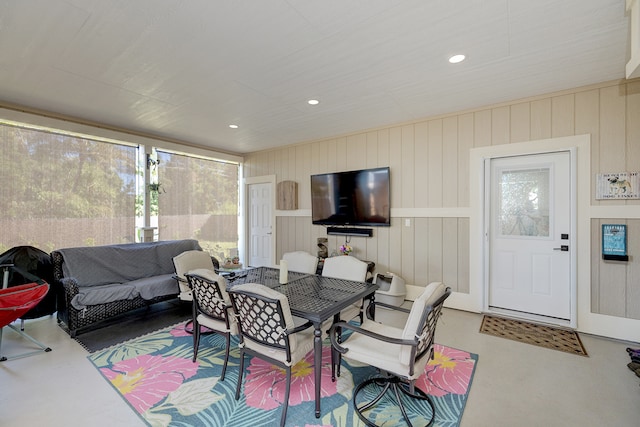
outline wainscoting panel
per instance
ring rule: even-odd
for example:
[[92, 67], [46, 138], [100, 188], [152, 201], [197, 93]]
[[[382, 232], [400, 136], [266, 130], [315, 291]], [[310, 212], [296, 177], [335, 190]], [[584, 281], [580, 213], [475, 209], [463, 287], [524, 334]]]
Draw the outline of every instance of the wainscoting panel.
[[[311, 174], [387, 166], [391, 168], [391, 207], [402, 214], [393, 218], [390, 228], [374, 228], [373, 238], [353, 237], [350, 242], [359, 258], [376, 261], [377, 272], [389, 271], [402, 275], [409, 283], [424, 286], [431, 281], [443, 280], [457, 292], [469, 294], [469, 216], [465, 213], [450, 215], [440, 214], [429, 209], [469, 209], [470, 192], [469, 151], [473, 148], [538, 140], [555, 137], [589, 134], [591, 151], [590, 177], [594, 180], [597, 173], [637, 171], [640, 163], [640, 97], [640, 80], [613, 81], [505, 103], [374, 129], [245, 155], [244, 176], [276, 175], [278, 181], [293, 180], [299, 183], [299, 209], [311, 211], [309, 178]], [[630, 261], [622, 264], [606, 263], [600, 257], [600, 225], [616, 214], [602, 214], [596, 209], [615, 209], [640, 205], [640, 200], [596, 200], [593, 183], [589, 211], [577, 213], [591, 218], [591, 236], [578, 236], [591, 241], [591, 265], [579, 265], [580, 274], [591, 278], [590, 307], [584, 307], [589, 313], [640, 320], [640, 238], [640, 216], [633, 210], [627, 217], [616, 219], [628, 225]], [[316, 238], [326, 236], [326, 228], [312, 225], [310, 217], [290, 212], [277, 217], [277, 258], [285, 251], [301, 249], [316, 253]], [[333, 251], [346, 240], [341, 236], [329, 236], [329, 250]]]

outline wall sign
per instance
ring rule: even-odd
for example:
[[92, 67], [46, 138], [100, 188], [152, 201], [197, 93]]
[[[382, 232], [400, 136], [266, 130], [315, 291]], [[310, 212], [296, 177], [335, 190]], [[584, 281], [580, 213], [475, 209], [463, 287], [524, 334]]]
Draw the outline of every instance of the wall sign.
[[626, 225], [618, 224], [602, 224], [602, 256], [605, 260], [628, 261], [627, 248], [627, 235], [626, 231], [627, 229]]
[[640, 172], [620, 172], [618, 173], [606, 173], [597, 175], [596, 190], [596, 199], [640, 199]]

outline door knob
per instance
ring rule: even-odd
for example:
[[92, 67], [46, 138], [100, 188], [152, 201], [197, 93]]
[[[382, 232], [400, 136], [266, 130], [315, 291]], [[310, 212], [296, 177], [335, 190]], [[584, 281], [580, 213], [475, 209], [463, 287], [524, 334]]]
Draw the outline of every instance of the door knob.
[[561, 245], [561, 247], [557, 248], [553, 248], [553, 250], [565, 251], [569, 251], [569, 246], [567, 245]]

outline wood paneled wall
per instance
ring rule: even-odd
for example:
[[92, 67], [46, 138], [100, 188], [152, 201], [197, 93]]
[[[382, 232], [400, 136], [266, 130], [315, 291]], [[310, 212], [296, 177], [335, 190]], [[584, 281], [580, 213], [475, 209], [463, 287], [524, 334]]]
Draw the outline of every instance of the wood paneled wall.
[[[640, 262], [636, 261], [640, 254], [640, 220], [636, 219], [622, 220], [618, 218], [611, 218], [607, 219], [592, 219], [591, 224], [591, 244], [592, 248], [591, 273], [592, 312], [597, 313], [640, 320]], [[630, 262], [614, 261], [606, 261], [602, 259], [601, 251], [602, 245], [601, 236], [602, 224], [627, 224], [627, 250], [630, 255]]]
[[[376, 227], [372, 238], [352, 237], [351, 243], [358, 258], [375, 261], [377, 272], [391, 271], [402, 276], [410, 283], [423, 286], [435, 280], [442, 280], [458, 292], [468, 292], [469, 274], [469, 152], [470, 148], [584, 134], [591, 134], [591, 176], [595, 184], [595, 173], [640, 171], [640, 80], [611, 82], [544, 95], [474, 110], [440, 116], [410, 123], [370, 130], [339, 137], [253, 153], [245, 157], [244, 177], [276, 175], [278, 181], [293, 180], [299, 183], [299, 210], [295, 212], [279, 212], [277, 219], [277, 256], [292, 250], [303, 250], [316, 253], [316, 237], [326, 237], [325, 228], [310, 224], [310, 174], [384, 166], [391, 167], [392, 227]], [[640, 292], [637, 288], [640, 258], [632, 256], [623, 274], [601, 274], [603, 267], [599, 261], [600, 244], [592, 246], [592, 312], [640, 319]], [[605, 210], [640, 204], [639, 200], [620, 201], [595, 199], [595, 187], [592, 182], [591, 205]], [[344, 242], [344, 237], [329, 236], [329, 252]], [[578, 212], [590, 216], [595, 225], [601, 221], [592, 212]], [[637, 220], [636, 210], [623, 220]], [[593, 240], [596, 236], [582, 236]]]

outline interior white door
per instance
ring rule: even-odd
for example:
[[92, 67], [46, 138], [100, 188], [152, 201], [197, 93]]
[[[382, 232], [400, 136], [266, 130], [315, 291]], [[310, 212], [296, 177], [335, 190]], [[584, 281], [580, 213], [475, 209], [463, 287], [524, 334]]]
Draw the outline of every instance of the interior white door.
[[248, 184], [249, 226], [249, 266], [272, 266], [272, 253], [273, 231], [272, 216], [273, 202], [272, 185], [268, 183]]
[[569, 320], [571, 316], [571, 274], [570, 237], [572, 215], [571, 208], [571, 152], [561, 152], [488, 159], [490, 172], [489, 207], [489, 290], [488, 301], [490, 310], [498, 309], [530, 315]]

